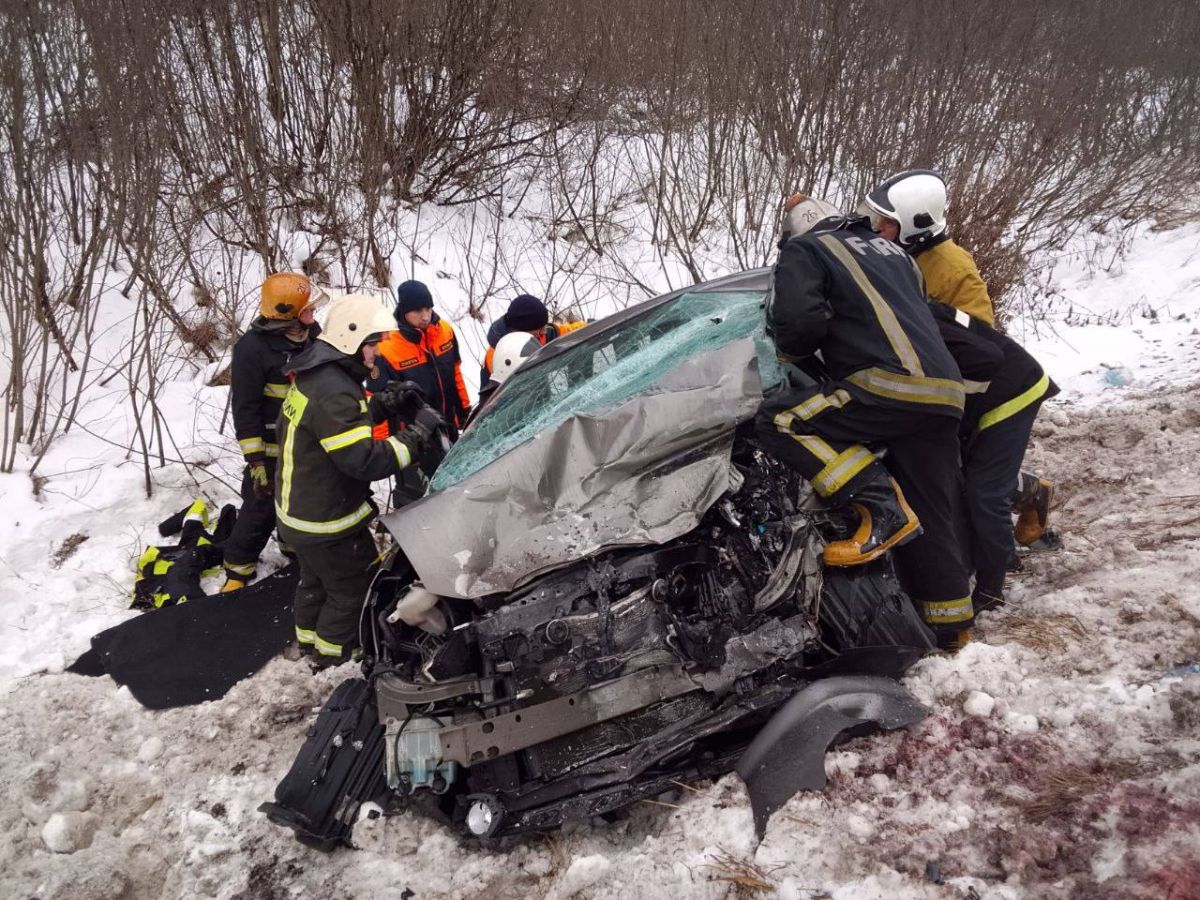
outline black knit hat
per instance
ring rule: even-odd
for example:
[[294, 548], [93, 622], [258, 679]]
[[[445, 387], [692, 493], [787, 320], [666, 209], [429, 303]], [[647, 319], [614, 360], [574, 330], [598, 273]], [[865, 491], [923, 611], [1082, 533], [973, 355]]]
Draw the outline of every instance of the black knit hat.
[[510, 331], [534, 331], [547, 325], [549, 320], [548, 312], [544, 304], [540, 299], [528, 294], [523, 294], [516, 297], [511, 303], [504, 317], [505, 323]]
[[395, 312], [396, 320], [400, 321], [405, 313], [427, 308], [432, 309], [434, 305], [431, 293], [426, 285], [422, 282], [414, 280], [409, 280], [400, 284], [397, 289], [397, 295], [398, 301]]

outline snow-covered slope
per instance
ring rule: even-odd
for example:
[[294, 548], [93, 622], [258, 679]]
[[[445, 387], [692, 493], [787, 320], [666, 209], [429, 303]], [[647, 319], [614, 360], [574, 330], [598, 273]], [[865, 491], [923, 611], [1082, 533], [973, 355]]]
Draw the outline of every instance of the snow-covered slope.
[[[159, 520], [188, 502], [196, 489], [181, 465], [152, 471], [157, 492], [145, 500], [142, 468], [96, 437], [76, 433], [51, 448], [38, 496], [23, 473], [0, 477], [0, 640], [0, 785], [0, 859], [6, 895], [48, 898], [392, 896], [657, 898], [775, 895], [788, 898], [1015, 898], [1200, 898], [1200, 676], [1186, 667], [1200, 660], [1200, 538], [1195, 471], [1200, 453], [1200, 398], [1195, 393], [1200, 295], [1200, 225], [1140, 235], [1113, 271], [1088, 270], [1082, 255], [1063, 257], [1053, 275], [1048, 318], [1018, 320], [1013, 327], [1066, 390], [1042, 415], [1028, 462], [1061, 485], [1057, 522], [1067, 549], [1030, 558], [1007, 608], [981, 617], [978, 641], [954, 658], [932, 657], [917, 665], [907, 683], [934, 713], [912, 732], [859, 739], [830, 755], [831, 786], [824, 794], [797, 797], [775, 817], [763, 843], [756, 842], [744, 793], [735, 777], [642, 804], [616, 822], [521, 841], [505, 854], [464, 848], [444, 828], [411, 815], [362, 823], [355, 835], [363, 850], [323, 855], [300, 846], [255, 811], [290, 764], [311, 714], [342, 676], [278, 660], [218, 701], [187, 709], [150, 713], [110, 681], [64, 675], [61, 669], [87, 647], [89, 635], [124, 618], [134, 559]], [[174, 432], [211, 500], [231, 500], [237, 458], [212, 433], [224, 399], [199, 376], [171, 383]], [[73, 533], [86, 537], [70, 552], [62, 546]]]

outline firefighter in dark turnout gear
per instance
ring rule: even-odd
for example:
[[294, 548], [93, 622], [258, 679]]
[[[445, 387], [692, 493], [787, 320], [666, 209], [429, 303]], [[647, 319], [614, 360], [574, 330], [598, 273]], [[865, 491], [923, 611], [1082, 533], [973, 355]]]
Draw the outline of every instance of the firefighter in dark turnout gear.
[[[471, 404], [461, 370], [461, 356], [457, 337], [452, 326], [434, 312], [432, 295], [426, 285], [418, 281], [406, 281], [397, 288], [398, 302], [395, 311], [396, 329], [381, 341], [376, 362], [377, 374], [368, 379], [367, 386], [372, 393], [383, 390], [390, 382], [413, 382], [420, 388], [426, 400], [455, 430], [453, 436], [464, 426], [471, 410]], [[378, 437], [386, 436], [380, 430]]]
[[375, 358], [376, 343], [394, 326], [390, 315], [373, 297], [351, 294], [332, 302], [323, 331], [308, 349], [294, 358], [287, 373], [293, 376], [278, 422], [280, 453], [275, 489], [275, 506], [280, 534], [295, 550], [301, 569], [295, 600], [296, 638], [302, 649], [313, 651], [324, 661], [337, 663], [348, 659], [358, 645], [358, 619], [378, 555], [368, 527], [377, 511], [371, 496], [371, 482], [396, 475], [417, 458], [429, 433], [418, 424], [383, 440], [375, 440], [362, 385]]
[[261, 288], [260, 314], [233, 348], [231, 371], [231, 406], [236, 436], [246, 464], [241, 490], [242, 505], [234, 528], [224, 547], [225, 592], [238, 590], [255, 577], [258, 558], [276, 525], [272, 495], [278, 446], [275, 424], [289, 383], [283, 372], [292, 357], [310, 344], [313, 330], [312, 287], [306, 276], [290, 273], [270, 274]]
[[[896, 546], [899, 575], [943, 646], [955, 647], [967, 639], [973, 618], [967, 573], [956, 528], [962, 507], [957, 433], [965, 399], [959, 371], [941, 340], [923, 294], [916, 269], [900, 247], [873, 234], [865, 217], [848, 219], [827, 203], [797, 195], [787, 201], [784, 233], [767, 310], [767, 327], [782, 357], [802, 362], [819, 351], [831, 380], [801, 388], [782, 387], [766, 397], [756, 419], [756, 435], [764, 447], [803, 474], [832, 507], [852, 506], [862, 521], [852, 538], [826, 547], [826, 564], [851, 565], [869, 561]], [[877, 460], [874, 450], [887, 450], [886, 467]]]
[[967, 398], [961, 428], [966, 506], [971, 526], [971, 554], [976, 580], [972, 601], [976, 613], [1002, 605], [1005, 572], [1015, 550], [1011, 510], [1029, 476], [1022, 476], [1020, 468], [1040, 404], [1057, 394], [1059, 390], [1036, 361], [1018, 343], [964, 312], [939, 303], [929, 304], [949, 350], [959, 362], [964, 377]]
[[[987, 287], [971, 254], [949, 238], [946, 214], [948, 200], [945, 182], [935, 171], [915, 169], [894, 174], [877, 187], [864, 199], [864, 207], [870, 213], [874, 230], [903, 247], [915, 260], [923, 275], [926, 293], [931, 299], [962, 311], [994, 328], [995, 312]], [[1016, 528], [1016, 541], [1028, 545], [1041, 538], [1047, 527], [1054, 484], [1024, 471], [1021, 475], [1023, 489], [1014, 502], [1014, 511], [1020, 515]]]

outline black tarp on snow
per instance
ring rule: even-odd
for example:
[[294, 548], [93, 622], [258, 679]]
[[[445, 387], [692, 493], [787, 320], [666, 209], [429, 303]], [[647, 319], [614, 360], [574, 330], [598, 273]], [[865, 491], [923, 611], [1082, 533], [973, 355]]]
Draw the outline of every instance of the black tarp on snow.
[[233, 594], [205, 596], [130, 619], [93, 637], [92, 647], [66, 671], [89, 676], [107, 675], [129, 688], [134, 697], [150, 710], [197, 704], [223, 696], [234, 684], [254, 673], [282, 651], [293, 637], [292, 603], [299, 567], [294, 563]]

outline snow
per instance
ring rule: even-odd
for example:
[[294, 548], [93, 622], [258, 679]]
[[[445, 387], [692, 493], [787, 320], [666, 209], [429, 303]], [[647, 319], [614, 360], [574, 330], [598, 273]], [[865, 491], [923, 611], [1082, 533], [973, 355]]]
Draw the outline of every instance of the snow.
[[[1003, 608], [981, 615], [976, 640], [957, 655], [922, 659], [905, 682], [932, 714], [910, 731], [858, 738], [828, 754], [828, 789], [795, 797], [773, 818], [762, 841], [756, 838], [744, 788], [736, 777], [683, 787], [615, 817], [514, 841], [498, 852], [462, 843], [441, 825], [413, 814], [362, 819], [354, 830], [359, 851], [318, 854], [256, 812], [288, 767], [317, 708], [345, 675], [277, 659], [219, 700], [186, 709], [149, 712], [110, 681], [63, 673], [93, 634], [124, 619], [138, 552], [157, 540], [156, 523], [202, 494], [217, 503], [234, 499], [239, 472], [231, 437], [218, 432], [225, 389], [205, 387], [213, 369], [178, 368], [165, 388], [179, 462], [150, 470], [154, 496], [146, 498], [142, 465], [120, 447], [130, 431], [120, 391], [89, 394], [86, 425], [55, 442], [37, 469], [47, 479], [34, 494], [26, 454], [13, 475], [0, 475], [0, 619], [5, 652], [0, 659], [0, 834], [6, 896], [69, 897], [228, 898], [347, 896], [620, 898], [773, 896], [800, 899], [982, 898], [1200, 898], [1200, 531], [1197, 521], [1200, 397], [1195, 391], [1200, 342], [1200, 223], [1167, 232], [1136, 231], [1122, 259], [1083, 245], [1046, 262], [1037, 290], [1045, 314], [1019, 316], [1011, 326], [1065, 390], [1040, 417], [1027, 463], [1060, 486], [1055, 519], [1065, 550], [1028, 556]], [[421, 240], [429, 271], [414, 263], [451, 317], [463, 310], [459, 263], [451, 248]], [[457, 212], [429, 211], [422, 228], [458, 227]], [[1133, 376], [1129, 384], [1107, 384], [1105, 373], [1123, 367]], [[272, 547], [262, 570], [280, 561]], [[468, 344], [482, 340], [467, 322]]]

